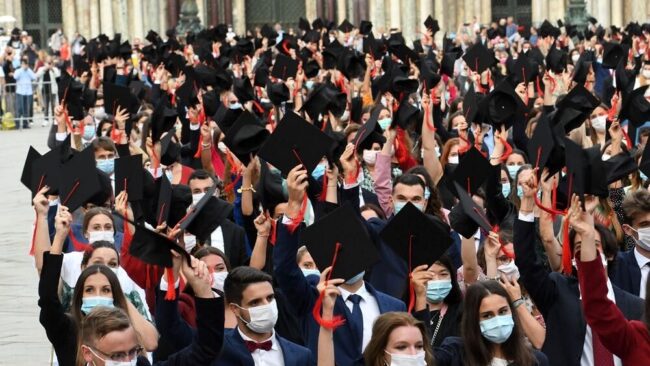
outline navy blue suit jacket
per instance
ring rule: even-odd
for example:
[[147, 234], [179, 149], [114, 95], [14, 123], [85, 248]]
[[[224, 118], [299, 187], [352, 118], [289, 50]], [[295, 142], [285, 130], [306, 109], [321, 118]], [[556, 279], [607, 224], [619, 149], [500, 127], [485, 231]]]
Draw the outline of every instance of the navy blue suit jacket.
[[[526, 222], [516, 219], [514, 225], [514, 247], [516, 255], [515, 262], [521, 273], [521, 281], [545, 319], [546, 325], [546, 338], [542, 350], [547, 355], [551, 365], [579, 366], [583, 348], [586, 331], [586, 324], [580, 298], [579, 285], [577, 278], [573, 276], [567, 276], [556, 272], [548, 273], [537, 256], [534, 248], [535, 238], [535, 224]], [[628, 320], [639, 320], [643, 313], [643, 300], [624, 291], [613, 285], [616, 304]]]
[[635, 256], [634, 249], [624, 252], [618, 252], [614, 267], [610, 273], [611, 282], [622, 289], [636, 296], [639, 296], [641, 276], [641, 271]]
[[[277, 240], [274, 249], [274, 271], [278, 284], [286, 295], [290, 299], [302, 327], [303, 337], [313, 354], [317, 354], [320, 325], [313, 319], [312, 310], [319, 296], [317, 289], [309, 283], [298, 266], [296, 260], [296, 253], [300, 246], [299, 234], [304, 227], [303, 223], [292, 235], [284, 224], [278, 223], [277, 228]], [[362, 355], [351, 340], [356, 338], [350, 327], [349, 322], [347, 322], [334, 332], [334, 340], [336, 364], [341, 365], [351, 365]], [[407, 311], [403, 302], [374, 289], [370, 284], [366, 283], [366, 289], [377, 301], [380, 313], [395, 311]], [[336, 301], [333, 315], [340, 315], [347, 318], [349, 314], [349, 310], [340, 296]]]
[[[246, 347], [245, 343], [237, 329], [227, 329], [225, 332], [224, 346], [223, 351], [219, 359], [215, 364], [221, 366], [254, 366], [254, 362], [251, 354]], [[277, 335], [276, 332], [276, 338], [281, 347], [285, 366], [295, 366], [316, 365], [315, 360], [309, 349], [291, 342]]]

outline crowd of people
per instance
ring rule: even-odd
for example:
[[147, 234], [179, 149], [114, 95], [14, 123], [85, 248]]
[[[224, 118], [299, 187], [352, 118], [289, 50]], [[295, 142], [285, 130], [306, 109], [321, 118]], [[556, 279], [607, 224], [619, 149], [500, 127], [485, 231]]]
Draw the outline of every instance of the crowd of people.
[[505, 19], [485, 27], [472, 22], [441, 38], [437, 20], [427, 18], [421, 38], [408, 44], [398, 29], [380, 35], [367, 20], [357, 24], [300, 19], [296, 30], [266, 25], [238, 37], [223, 24], [189, 35], [147, 33], [146, 40], [129, 42], [119, 34], [80, 40], [70, 64], [49, 58], [33, 73], [29, 61], [13, 71], [21, 112], [29, 102], [19, 80], [55, 80], [47, 90], [54, 120], [48, 134], [48, 152], [29, 149], [21, 180], [32, 193], [36, 216], [31, 246], [38, 274], [40, 318], [59, 365], [365, 365], [369, 366], [478, 365], [650, 365], [650, 303], [647, 299], [650, 267], [650, 148], [645, 147], [650, 133], [650, 23], [604, 28], [592, 17], [585, 28], [547, 21], [530, 31]]

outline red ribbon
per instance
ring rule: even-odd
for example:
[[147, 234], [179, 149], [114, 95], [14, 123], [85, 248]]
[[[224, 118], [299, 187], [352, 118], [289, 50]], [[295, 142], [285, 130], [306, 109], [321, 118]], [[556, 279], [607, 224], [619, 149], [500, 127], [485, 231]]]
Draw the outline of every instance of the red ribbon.
[[[312, 310], [312, 314], [316, 322], [321, 326], [325, 328], [333, 330], [339, 327], [345, 323], [345, 318], [340, 315], [336, 315], [327, 320], [322, 318], [321, 313], [322, 302], [325, 295], [325, 290], [321, 291], [317, 300]], [[326, 287], [329, 281], [334, 270], [338, 255], [341, 247], [341, 243], [336, 243], [336, 245], [331, 267], [331, 269], [327, 276], [325, 283]]]
[[509, 143], [504, 137], [499, 137], [500, 140], [504, 146], [504, 152], [502, 156], [499, 160], [502, 163], [506, 161], [508, 157], [512, 154], [513, 150], [512, 146]]
[[302, 222], [307, 208], [308, 199], [306, 193], [305, 195], [304, 193], [302, 202], [301, 207], [296, 217], [293, 218], [289, 218], [290, 222], [291, 223], [287, 224], [287, 229], [288, 229], [290, 233], [294, 233], [295, 231]]

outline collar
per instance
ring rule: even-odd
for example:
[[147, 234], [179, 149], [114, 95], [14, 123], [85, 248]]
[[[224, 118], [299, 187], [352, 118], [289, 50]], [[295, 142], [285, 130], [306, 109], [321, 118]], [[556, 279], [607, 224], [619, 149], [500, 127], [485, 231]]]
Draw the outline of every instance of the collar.
[[[365, 285], [365, 281], [364, 280], [361, 286], [354, 294], [356, 294], [360, 296], [364, 301], [367, 301], [368, 297], [372, 295], [368, 292], [368, 291]], [[339, 287], [339, 289], [341, 293], [341, 298], [345, 301], [347, 301], [348, 297], [353, 293], [348, 291], [341, 287]]]
[[272, 330], [272, 334], [270, 338], [263, 340], [259, 342], [249, 337], [243, 333], [239, 327], [238, 325], [236, 328], [239, 333], [241, 337], [244, 341], [250, 341], [254, 342], [259, 343], [265, 342], [270, 340], [272, 342], [272, 346], [271, 349], [274, 350], [279, 350], [279, 344], [275, 334], [275, 330]]
[[635, 248], [634, 251], [634, 255], [637, 263], [640, 269], [643, 269], [644, 266], [648, 265], [649, 262], [650, 264], [650, 258], [647, 258], [644, 256]]

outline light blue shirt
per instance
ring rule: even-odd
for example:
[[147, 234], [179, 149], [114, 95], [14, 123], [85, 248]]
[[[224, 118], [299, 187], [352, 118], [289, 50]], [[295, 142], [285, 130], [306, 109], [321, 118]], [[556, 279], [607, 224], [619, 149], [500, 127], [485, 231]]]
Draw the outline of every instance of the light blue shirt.
[[14, 77], [16, 81], [17, 86], [16, 87], [16, 94], [25, 95], [33, 95], [32, 81], [36, 80], [36, 76], [34, 72], [30, 69], [23, 69], [22, 67], [17, 69], [14, 73]]

